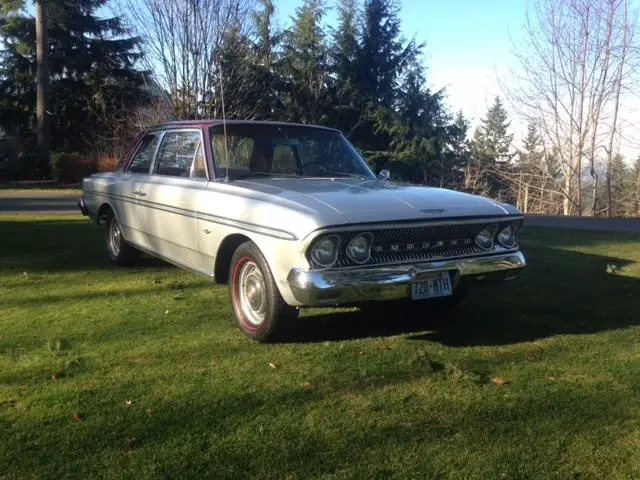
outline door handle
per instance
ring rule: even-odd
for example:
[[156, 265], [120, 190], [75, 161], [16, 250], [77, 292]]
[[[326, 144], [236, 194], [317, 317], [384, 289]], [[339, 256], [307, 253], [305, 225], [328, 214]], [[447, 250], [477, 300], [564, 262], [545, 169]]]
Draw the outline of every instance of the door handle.
[[142, 196], [146, 196], [146, 193], [139, 191], [135, 191], [133, 192], [135, 195]]

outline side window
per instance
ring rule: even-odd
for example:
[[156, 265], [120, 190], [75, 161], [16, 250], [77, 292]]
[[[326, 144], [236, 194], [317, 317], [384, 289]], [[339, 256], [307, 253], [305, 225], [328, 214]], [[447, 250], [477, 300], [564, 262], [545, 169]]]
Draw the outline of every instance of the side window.
[[148, 134], [143, 137], [140, 148], [137, 151], [131, 160], [128, 167], [127, 171], [134, 173], [148, 173], [150, 168], [154, 153], [158, 144], [159, 140], [158, 136], [155, 134]]
[[200, 133], [195, 131], [177, 131], [165, 133], [156, 158], [153, 171], [154, 174], [190, 178], [191, 167], [200, 143]]
[[203, 151], [203, 145], [200, 143], [196, 152], [194, 160], [194, 165], [192, 174], [193, 178], [199, 178], [206, 179], [206, 172], [205, 161]]
[[293, 148], [289, 145], [275, 145], [273, 152], [273, 159], [271, 169], [272, 173], [287, 174], [295, 174], [297, 170], [296, 160]]

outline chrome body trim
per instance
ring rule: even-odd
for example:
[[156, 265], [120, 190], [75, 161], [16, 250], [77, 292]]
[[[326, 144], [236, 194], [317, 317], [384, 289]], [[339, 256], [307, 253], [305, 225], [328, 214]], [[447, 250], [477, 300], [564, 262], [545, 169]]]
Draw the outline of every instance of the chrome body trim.
[[525, 267], [526, 263], [524, 255], [519, 251], [504, 254], [480, 257], [456, 259], [391, 266], [377, 266], [362, 268], [338, 269], [319, 271], [307, 271], [296, 268], [291, 269], [287, 277], [287, 282], [294, 296], [301, 306], [318, 306], [345, 305], [368, 301], [410, 298], [410, 284], [415, 279], [426, 273], [438, 271], [451, 271], [454, 288], [462, 279], [475, 277], [480, 280], [491, 274], [498, 274], [499, 280], [509, 280], [517, 276], [517, 271]]

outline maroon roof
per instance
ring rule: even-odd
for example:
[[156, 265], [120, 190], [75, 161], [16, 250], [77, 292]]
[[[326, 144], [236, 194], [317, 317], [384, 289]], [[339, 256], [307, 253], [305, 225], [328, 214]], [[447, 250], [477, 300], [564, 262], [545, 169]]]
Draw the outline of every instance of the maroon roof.
[[[171, 121], [151, 127], [152, 128], [177, 127], [181, 126], [202, 127], [206, 128], [215, 125], [220, 125], [224, 122], [220, 119], [201, 119], [199, 120], [185, 120]], [[241, 124], [269, 125], [298, 126], [318, 128], [336, 131], [340, 131], [338, 129], [320, 125], [296, 123], [292, 122], [266, 121], [251, 120], [226, 120], [226, 125]]]

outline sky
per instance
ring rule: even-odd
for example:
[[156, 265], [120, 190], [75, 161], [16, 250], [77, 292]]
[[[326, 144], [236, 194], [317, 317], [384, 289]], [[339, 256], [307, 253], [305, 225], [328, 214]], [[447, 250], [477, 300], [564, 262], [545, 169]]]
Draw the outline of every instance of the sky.
[[[447, 105], [454, 113], [461, 109], [464, 115], [472, 121], [472, 126], [477, 125], [496, 95], [502, 95], [497, 80], [497, 75], [505, 75], [509, 67], [513, 63], [512, 42], [519, 43], [527, 7], [527, 0], [400, 0], [400, 17], [404, 36], [408, 39], [414, 36], [418, 42], [425, 42], [424, 59], [427, 70], [427, 83], [434, 91], [445, 87]], [[287, 24], [302, 0], [278, 0], [275, 5], [279, 26]], [[327, 14], [325, 23], [336, 26], [336, 13], [333, 7]], [[332, 7], [335, 3], [330, 0], [328, 5]]]

